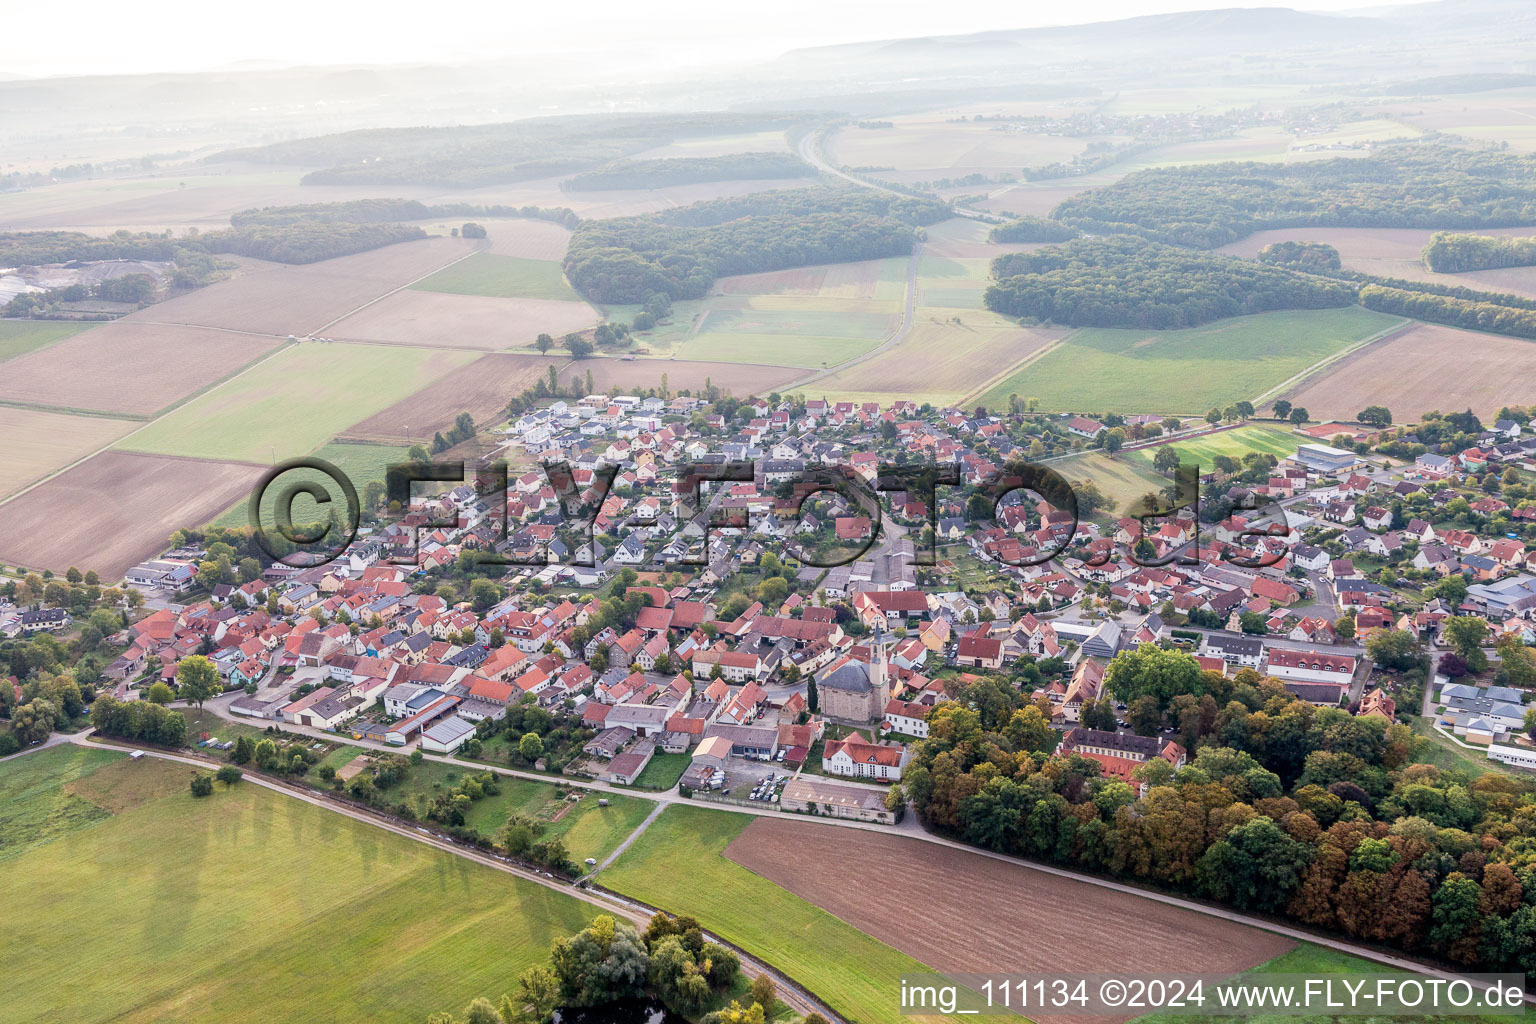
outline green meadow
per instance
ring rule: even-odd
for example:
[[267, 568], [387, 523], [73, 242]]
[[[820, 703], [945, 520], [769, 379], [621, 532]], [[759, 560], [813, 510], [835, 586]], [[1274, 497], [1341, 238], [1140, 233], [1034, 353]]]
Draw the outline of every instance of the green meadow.
[[566, 280], [559, 262], [551, 260], [538, 260], [483, 252], [476, 253], [433, 274], [411, 286], [415, 290], [494, 297], [549, 299], [581, 301], [581, 297]]
[[0, 362], [6, 361], [74, 335], [95, 324], [16, 320], [0, 320]]
[[1352, 306], [1337, 309], [1271, 312], [1223, 320], [1195, 328], [1167, 331], [1084, 328], [1067, 335], [1060, 347], [995, 385], [977, 401], [989, 407], [1006, 404], [1009, 394], [1039, 398], [1045, 410], [1095, 413], [1140, 412], [1203, 415], [1207, 409], [1258, 396], [1316, 363], [1401, 322], [1398, 318]]
[[266, 464], [309, 453], [349, 427], [425, 386], [431, 381], [477, 357], [480, 353], [378, 345], [306, 343], [292, 346], [164, 416], [124, 440], [122, 448], [144, 452]]
[[[456, 1010], [482, 994], [497, 1000], [524, 968], [546, 961], [551, 940], [581, 929], [600, 911], [579, 900], [243, 781], [199, 800], [188, 793], [189, 767], [65, 745], [0, 764], [0, 791], [5, 794], [7, 850], [19, 831], [44, 841], [9, 858], [0, 880], [8, 970], [7, 997], [0, 1006], [0, 1023], [213, 1020], [226, 1024], [349, 1020], [420, 1021], [436, 1010]], [[91, 820], [65, 828], [61, 816], [74, 799], [92, 804]]]

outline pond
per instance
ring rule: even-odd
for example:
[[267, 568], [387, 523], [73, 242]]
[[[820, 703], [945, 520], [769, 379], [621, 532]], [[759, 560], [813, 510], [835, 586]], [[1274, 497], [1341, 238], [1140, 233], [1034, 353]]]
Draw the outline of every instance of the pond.
[[554, 1024], [688, 1024], [687, 1019], [669, 1010], [659, 1000], [640, 998], [627, 998], [591, 1007], [562, 1009], [557, 1009], [553, 1015]]

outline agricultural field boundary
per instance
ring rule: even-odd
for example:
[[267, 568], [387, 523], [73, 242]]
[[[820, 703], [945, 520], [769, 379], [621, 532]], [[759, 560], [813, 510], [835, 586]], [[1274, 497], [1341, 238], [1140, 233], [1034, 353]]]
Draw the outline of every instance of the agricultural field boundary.
[[[37, 480], [0, 500], [0, 506], [14, 500], [96, 456], [106, 451], [117, 447], [183, 405], [246, 374], [267, 360], [289, 348], [292, 343], [284, 343], [259, 356], [221, 380], [213, 382], [181, 400], [156, 412], [152, 417], [142, 421], [140, 425], [122, 437], [87, 454]], [[192, 458], [196, 461], [207, 461], [240, 463], [245, 460], [203, 460], [185, 456], [168, 456], [175, 458]], [[17, 403], [4, 403], [25, 408], [45, 408], [39, 407], [21, 406]]]
[[1318, 361], [1287, 380], [1251, 400], [1256, 409], [1269, 401], [1300, 390], [1307, 381], [1335, 363], [1373, 344], [1389, 341], [1419, 325], [1418, 321], [1403, 318], [1400, 322]]
[[914, 327], [917, 292], [917, 272], [924, 244], [919, 241], [914, 243], [909, 259], [906, 296], [900, 325], [885, 341], [873, 348], [840, 364], [813, 372], [807, 376], [789, 382], [783, 386], [782, 391], [790, 392], [804, 387], [873, 358], [899, 345]]
[[1018, 371], [1025, 368], [1066, 343], [1072, 336], [1072, 332], [1060, 338], [1049, 342], [1017, 362], [1012, 364], [961, 399], [961, 405], [975, 400]]

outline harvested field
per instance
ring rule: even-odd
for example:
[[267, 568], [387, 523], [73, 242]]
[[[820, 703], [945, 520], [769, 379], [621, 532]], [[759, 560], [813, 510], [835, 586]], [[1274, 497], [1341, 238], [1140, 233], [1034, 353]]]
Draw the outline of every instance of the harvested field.
[[572, 231], [564, 226], [548, 221], [517, 219], [490, 219], [477, 222], [486, 228], [491, 253], [522, 258], [559, 261], [565, 257]]
[[687, 158], [709, 157], [752, 152], [790, 152], [785, 131], [771, 129], [755, 132], [715, 135], [696, 138], [685, 138], [635, 154], [634, 159]]
[[809, 397], [890, 401], [903, 397], [947, 406], [984, 387], [991, 379], [1067, 334], [1061, 329], [1021, 327], [987, 311], [923, 308], [916, 309], [912, 329], [896, 347], [808, 386], [804, 390]]
[[259, 477], [260, 466], [108, 451], [96, 455], [25, 494], [0, 505], [0, 562], [61, 571], [72, 565], [96, 570], [105, 582], [119, 580], [128, 568], [163, 549], [170, 533], [179, 527], [200, 524], [230, 505]]
[[702, 389], [707, 381], [737, 397], [770, 394], [804, 372], [794, 368], [741, 363], [659, 359], [637, 359], [628, 361], [615, 358], [580, 360], [561, 371], [562, 379], [592, 371], [594, 391], [612, 394], [659, 387], [664, 374], [671, 392]]
[[20, 320], [2, 320], [0, 324], [0, 361], [6, 361], [56, 342], [86, 329], [91, 324]]
[[956, 217], [927, 228], [928, 238], [924, 245], [924, 257], [973, 258], [989, 260], [1003, 254], [1039, 248], [1048, 243], [993, 243], [986, 240], [994, 224], [962, 217]]
[[891, 128], [869, 129], [849, 126], [830, 132], [824, 145], [833, 165], [889, 167], [894, 169], [877, 173], [882, 177], [903, 182], [980, 173], [995, 175], [1001, 173], [1017, 174], [1021, 167], [1069, 160], [1082, 152], [1091, 139], [1029, 134], [1002, 130], [983, 124], [947, 122], [940, 118], [898, 120]]
[[481, 426], [498, 422], [509, 398], [521, 392], [547, 373], [547, 367], [556, 366], [562, 383], [566, 382], [566, 359], [520, 354], [498, 353], [486, 355], [439, 379], [425, 388], [343, 431], [345, 436], [372, 440], [410, 442], [426, 438], [450, 425], [459, 413], [468, 411]]
[[713, 289], [723, 295], [754, 295], [811, 296], [828, 299], [899, 301], [903, 297], [909, 259], [904, 257], [810, 266], [777, 271], [719, 278]]
[[1314, 420], [1329, 418], [1351, 419], [1367, 404], [1382, 404], [1401, 421], [1411, 420], [1427, 410], [1458, 411], [1468, 407], [1486, 419], [1503, 406], [1536, 402], [1536, 342], [1422, 323], [1382, 343], [1372, 344], [1329, 367], [1322, 376], [1305, 382], [1286, 397], [1309, 412]]
[[472, 353], [407, 347], [304, 343], [293, 345], [245, 374], [176, 409], [126, 439], [122, 446], [133, 450], [201, 458], [269, 463], [308, 453], [344, 429], [395, 403], [473, 359]]
[[[1111, 172], [1104, 172], [1095, 175], [997, 187], [988, 192], [988, 198], [973, 204], [977, 209], [1003, 215], [1021, 215], [1046, 216], [1062, 202], [1087, 190], [1111, 184], [1123, 175]], [[963, 189], [959, 194], [974, 194], [979, 191], [975, 188]]]
[[298, 266], [251, 262], [254, 270], [135, 313], [124, 320], [198, 325], [286, 336], [290, 334], [302, 336], [321, 330], [361, 306], [428, 275], [475, 250], [475, 242], [466, 239], [434, 238], [391, 245], [364, 253]]
[[122, 320], [101, 325], [9, 361], [0, 377], [0, 400], [52, 407], [148, 416], [224, 378], [266, 354], [281, 343], [275, 338], [199, 328]]
[[539, 332], [559, 336], [595, 325], [600, 315], [585, 302], [452, 294], [404, 289], [349, 316], [325, 331], [327, 337], [343, 340], [392, 343], [442, 348], [497, 350], [531, 345]]
[[49, 473], [109, 444], [136, 426], [132, 421], [103, 417], [61, 414], [49, 411], [0, 406], [0, 435], [6, 442], [3, 476], [0, 480], [0, 497], [13, 493]]
[[[1296, 943], [1270, 933], [964, 851], [899, 836], [757, 817], [724, 849], [724, 856], [941, 972], [1039, 973], [1088, 972], [1105, 969], [1104, 942], [1114, 944], [1114, 968], [1127, 974], [1224, 973], [1250, 968], [1291, 950]], [[879, 873], [807, 871], [806, 864], [879, 863]], [[1125, 1021], [1135, 1013], [1102, 1018], [1031, 1016], [1035, 1021]], [[891, 879], [900, 879], [902, 900], [888, 899]], [[1114, 938], [1136, 936], [1133, 942], [1114, 942]], [[922, 915], [911, 914], [913, 906], [926, 908]]]

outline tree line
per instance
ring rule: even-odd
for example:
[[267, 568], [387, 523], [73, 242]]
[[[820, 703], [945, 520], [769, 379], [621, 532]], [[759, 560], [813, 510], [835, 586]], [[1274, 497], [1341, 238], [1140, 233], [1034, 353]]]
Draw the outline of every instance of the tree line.
[[571, 191], [656, 188], [702, 182], [745, 179], [775, 179], [813, 176], [813, 171], [799, 157], [789, 153], [771, 152], [749, 152], [707, 157], [619, 160], [593, 170], [579, 173], [561, 184], [562, 189]]
[[1169, 329], [1194, 326], [1223, 318], [1279, 309], [1312, 309], [1348, 306], [1356, 300], [1351, 286], [1278, 267], [1219, 254], [1200, 252], [1122, 235], [1113, 237], [1078, 239], [1061, 245], [998, 257], [991, 265], [996, 282], [985, 291], [985, 305], [996, 312], [1074, 326]]
[[574, 234], [563, 266], [569, 280], [588, 298], [602, 302], [642, 302], [657, 292], [674, 299], [703, 297], [718, 276], [777, 270], [812, 264], [863, 260], [907, 254], [914, 243], [914, 229], [949, 217], [949, 209], [941, 203], [855, 188], [817, 187], [718, 199], [639, 216], [583, 222]]
[[[1146, 795], [1124, 781], [1104, 777], [1098, 761], [1054, 753], [1058, 740], [1043, 710], [999, 679], [983, 679], [936, 709], [903, 782], [910, 804], [929, 827], [987, 848], [1123, 877], [1409, 950], [1423, 950], [1481, 970], [1529, 971], [1536, 963], [1536, 862], [1528, 837], [1536, 833], [1536, 787], [1496, 772], [1475, 777], [1413, 761], [1419, 742], [1405, 725], [1310, 705], [1291, 696], [1279, 682], [1244, 669], [1231, 678], [1205, 671], [1187, 654], [1147, 647], [1112, 661], [1105, 692], [1129, 703], [1128, 718], [1144, 736], [1168, 726], [1192, 756], [1181, 771], [1154, 757], [1134, 772]], [[1085, 721], [1114, 720], [1092, 701], [1083, 710]]]
[[1536, 340], [1536, 311], [1514, 308], [1492, 302], [1454, 298], [1417, 291], [1368, 285], [1359, 292], [1359, 302], [1369, 309], [1462, 328]]
[[1536, 265], [1536, 237], [1505, 237], [1463, 233], [1437, 232], [1422, 252], [1425, 265], [1435, 272], [1452, 273]]
[[1069, 198], [1052, 210], [1051, 218], [1099, 234], [1137, 234], [1159, 242], [1212, 249], [1265, 229], [1308, 226], [1469, 228], [1536, 224], [1536, 157], [1486, 150], [1462, 150], [1439, 144], [1399, 144], [1380, 147], [1367, 159], [1345, 157], [1289, 164], [1244, 162], [1148, 169], [1131, 174], [1118, 182]]

